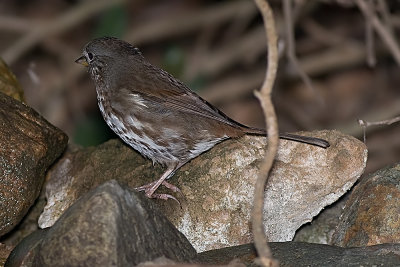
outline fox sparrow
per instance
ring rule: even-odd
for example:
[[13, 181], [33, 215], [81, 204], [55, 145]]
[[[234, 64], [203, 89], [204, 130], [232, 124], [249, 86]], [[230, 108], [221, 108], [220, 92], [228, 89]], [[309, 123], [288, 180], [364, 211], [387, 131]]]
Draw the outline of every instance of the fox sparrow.
[[[233, 120], [203, 99], [167, 72], [152, 65], [144, 58], [139, 50], [127, 42], [111, 37], [103, 37], [91, 41], [84, 47], [82, 56], [75, 61], [88, 67], [88, 71], [95, 83], [99, 107], [104, 118], [109, 127], [125, 142], [144, 156], [167, 167], [165, 173], [157, 180], [149, 184], [136, 188], [140, 191], [144, 191], [147, 197], [164, 199], [175, 198], [171, 195], [154, 193], [161, 184], [174, 191], [180, 190], [166, 181], [183, 165], [220, 142], [230, 138], [237, 138], [246, 134], [266, 135], [265, 130], [245, 126]], [[317, 138], [288, 134], [281, 134], [280, 138], [301, 142], [325, 148], [329, 146], [329, 142]]]

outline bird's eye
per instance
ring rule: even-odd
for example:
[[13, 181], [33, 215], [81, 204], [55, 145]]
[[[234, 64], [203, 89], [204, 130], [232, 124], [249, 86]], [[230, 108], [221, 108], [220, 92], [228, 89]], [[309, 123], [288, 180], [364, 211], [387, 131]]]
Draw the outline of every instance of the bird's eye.
[[87, 53], [88, 58], [90, 61], [93, 60], [93, 56], [94, 57], [92, 53], [88, 52], [90, 53]]

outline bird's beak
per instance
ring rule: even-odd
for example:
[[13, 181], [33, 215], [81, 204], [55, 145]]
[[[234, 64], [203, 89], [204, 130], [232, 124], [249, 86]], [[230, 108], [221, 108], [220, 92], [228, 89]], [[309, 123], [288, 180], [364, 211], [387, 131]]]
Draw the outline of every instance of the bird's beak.
[[75, 60], [75, 64], [76, 63], [80, 64], [86, 67], [88, 67], [89, 64], [88, 63], [85, 56], [83, 56], [79, 57], [79, 58]]

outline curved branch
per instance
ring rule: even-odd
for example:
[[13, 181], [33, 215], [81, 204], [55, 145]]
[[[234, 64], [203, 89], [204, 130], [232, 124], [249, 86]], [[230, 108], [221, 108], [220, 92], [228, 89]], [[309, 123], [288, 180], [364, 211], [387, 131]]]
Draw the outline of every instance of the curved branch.
[[266, 0], [254, 0], [257, 6], [262, 14], [268, 42], [268, 65], [265, 79], [260, 91], [256, 91], [255, 95], [259, 100], [264, 111], [268, 135], [268, 144], [265, 159], [261, 165], [259, 174], [256, 182], [254, 196], [254, 204], [252, 214], [252, 226], [255, 246], [257, 250], [261, 263], [265, 266], [276, 266], [278, 265], [277, 261], [272, 258], [272, 255], [267, 243], [268, 242], [263, 225], [263, 209], [265, 184], [267, 184], [269, 173], [272, 167], [278, 146], [278, 130], [277, 119], [271, 99], [271, 94], [276, 75], [278, 62], [277, 36], [275, 28], [275, 24], [272, 11]]

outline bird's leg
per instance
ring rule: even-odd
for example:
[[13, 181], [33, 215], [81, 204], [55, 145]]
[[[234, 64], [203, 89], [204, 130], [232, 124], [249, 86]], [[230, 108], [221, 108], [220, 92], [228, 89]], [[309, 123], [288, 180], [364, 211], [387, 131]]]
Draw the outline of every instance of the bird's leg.
[[150, 198], [152, 198], [152, 197], [154, 193], [158, 188], [168, 177], [172, 175], [175, 169], [175, 167], [169, 167], [164, 173], [153, 185], [146, 189], [145, 190], [146, 196]]
[[174, 192], [182, 193], [181, 192], [181, 190], [176, 186], [164, 180], [162, 183], [162, 185], [171, 190]]
[[[174, 192], [178, 192], [181, 193], [181, 190], [179, 188], [172, 184], [164, 180], [162, 183], [162, 185], [171, 190]], [[153, 186], [158, 180], [157, 180], [148, 184], [141, 186], [135, 188], [135, 190], [140, 191], [144, 191], [149, 188]]]
[[165, 181], [167, 179], [173, 175], [176, 170], [176, 165], [169, 167], [159, 179], [155, 181], [145, 185], [135, 188], [136, 190], [141, 191], [145, 191], [146, 196], [149, 198], [158, 198], [166, 200], [170, 198], [176, 200], [177, 202], [177, 199], [171, 195], [167, 194], [155, 194], [155, 192], [161, 184], [174, 191], [175, 192], [180, 192], [179, 188]]

